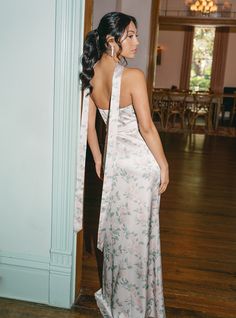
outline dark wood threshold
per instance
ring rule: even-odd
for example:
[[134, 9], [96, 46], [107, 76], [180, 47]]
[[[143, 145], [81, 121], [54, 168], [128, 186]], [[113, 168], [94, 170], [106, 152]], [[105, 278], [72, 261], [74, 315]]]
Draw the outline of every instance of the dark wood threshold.
[[236, 25], [236, 19], [217, 18], [203, 17], [184, 17], [164, 16], [159, 16], [159, 21], [160, 25], [194, 25], [192, 26], [199, 25], [205, 25], [218, 26], [222, 26], [235, 27]]

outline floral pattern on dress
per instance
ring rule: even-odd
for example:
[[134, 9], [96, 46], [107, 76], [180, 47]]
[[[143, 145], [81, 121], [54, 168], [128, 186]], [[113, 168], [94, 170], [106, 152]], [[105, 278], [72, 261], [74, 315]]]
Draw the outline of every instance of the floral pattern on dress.
[[83, 96], [83, 106], [82, 111], [80, 128], [78, 149], [77, 158], [77, 175], [76, 179], [75, 200], [75, 209], [73, 223], [73, 228], [76, 233], [82, 229], [83, 221], [83, 210], [84, 192], [84, 188], [85, 166], [86, 153], [87, 143], [87, 131], [88, 123], [89, 101], [89, 89], [85, 89]]
[[132, 105], [123, 108], [119, 108], [120, 85], [123, 67], [117, 63], [114, 74], [110, 110], [99, 110], [108, 128], [108, 136], [106, 148], [105, 166], [98, 239], [98, 247], [104, 252], [103, 271], [103, 284], [101, 289], [96, 292], [95, 297], [103, 317], [112, 318], [166, 318], [163, 293], [159, 220], [160, 196], [158, 192], [160, 181], [160, 169], [154, 157], [146, 144], [139, 131], [136, 115]]

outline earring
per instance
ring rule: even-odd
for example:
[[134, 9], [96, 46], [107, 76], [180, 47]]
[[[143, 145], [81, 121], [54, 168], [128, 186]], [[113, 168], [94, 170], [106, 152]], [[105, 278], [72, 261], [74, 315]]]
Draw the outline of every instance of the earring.
[[114, 46], [111, 46], [111, 56], [114, 57]]

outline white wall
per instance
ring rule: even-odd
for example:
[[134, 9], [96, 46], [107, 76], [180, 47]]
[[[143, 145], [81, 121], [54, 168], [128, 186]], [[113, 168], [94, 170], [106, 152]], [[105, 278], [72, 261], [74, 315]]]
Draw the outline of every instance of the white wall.
[[94, 0], [93, 3], [93, 28], [97, 28], [98, 25], [100, 20], [105, 14], [116, 10], [117, 1], [115, 0]]
[[122, 3], [122, 12], [132, 15], [137, 19], [138, 25], [139, 43], [137, 54], [134, 60], [128, 60], [128, 65], [131, 67], [137, 67], [143, 70], [145, 74], [147, 74], [149, 59], [150, 32], [150, 28], [151, 4], [152, 0], [131, 0], [127, 1], [123, 0]]
[[0, 189], [1, 196], [0, 205], [1, 220], [0, 225], [0, 233], [1, 251], [6, 251], [14, 253], [18, 252], [49, 257], [52, 172], [53, 94], [54, 50], [54, 1], [43, 0], [39, 2], [27, 0], [18, 2], [11, 0], [1, 1], [0, 20], [0, 36], [1, 40], [0, 61], [1, 74], [0, 79], [0, 106], [1, 110], [0, 123], [1, 160], [0, 171], [1, 178]]
[[137, 54], [134, 60], [128, 60], [128, 67], [137, 67], [143, 70], [147, 74], [148, 63], [149, 59], [149, 50], [150, 28], [151, 0], [145, 0], [147, 1], [139, 0], [94, 0], [94, 8], [93, 27], [96, 28], [99, 22], [103, 15], [111, 11], [120, 11], [127, 14], [132, 15], [137, 19], [138, 24], [138, 28], [139, 38], [140, 44], [138, 48]]
[[231, 29], [231, 31], [229, 35], [229, 40], [227, 52], [227, 56], [226, 65], [224, 82], [224, 86], [235, 87], [236, 87], [236, 65], [235, 61], [236, 51], [236, 29]]
[[161, 65], [157, 65], [156, 72], [156, 80], [155, 87], [162, 88], [169, 88], [173, 85], [179, 87], [179, 83], [181, 68], [183, 49], [184, 35], [184, 31], [160, 30], [159, 34], [158, 43], [162, 50]]
[[0, 140], [1, 150], [0, 179], [0, 249], [1, 265], [0, 296], [46, 302], [48, 291], [48, 272], [44, 269], [49, 261], [49, 253], [51, 244], [52, 162], [53, 116], [54, 74], [55, 0], [45, 0], [39, 1], [23, 0], [18, 2], [13, 0], [1, 1], [0, 20], [0, 36], [1, 40], [0, 61], [0, 113]]
[[163, 10], [185, 10], [186, 6], [185, 5], [185, 0], [161, 0], [160, 3], [160, 9]]
[[75, 235], [73, 231], [74, 196], [75, 192], [77, 137], [80, 108], [78, 84], [79, 58], [82, 48], [84, 5], [83, 0], [36, 0], [6, 1], [0, 0], [0, 37], [1, 41], [0, 60], [0, 140], [1, 157], [0, 162], [0, 297], [4, 297], [31, 301], [69, 308], [74, 301], [75, 279]]
[[[162, 49], [162, 54], [161, 65], [157, 67], [156, 72], [156, 76], [155, 87], [162, 88], [169, 88], [173, 85], [179, 87], [179, 83], [181, 68], [183, 48], [184, 36], [184, 31], [164, 30], [160, 30], [159, 34], [158, 45], [160, 45]], [[224, 86], [236, 86], [236, 65], [235, 61], [236, 51], [236, 29], [231, 28], [230, 30], [228, 46], [227, 55], [226, 67], [225, 71]]]

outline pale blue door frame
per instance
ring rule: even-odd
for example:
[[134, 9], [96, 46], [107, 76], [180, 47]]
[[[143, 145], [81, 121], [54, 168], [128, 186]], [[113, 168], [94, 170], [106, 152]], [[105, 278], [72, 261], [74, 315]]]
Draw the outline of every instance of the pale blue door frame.
[[84, 23], [84, 0], [56, 0], [56, 15], [55, 60], [54, 112], [53, 162], [52, 195], [52, 215], [51, 242], [49, 276], [49, 304], [55, 306], [70, 308], [74, 301], [75, 287], [76, 237], [73, 231], [74, 196], [75, 190], [77, 140], [81, 107], [80, 102], [81, 94], [78, 81], [79, 66], [79, 61], [82, 50]]

